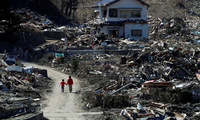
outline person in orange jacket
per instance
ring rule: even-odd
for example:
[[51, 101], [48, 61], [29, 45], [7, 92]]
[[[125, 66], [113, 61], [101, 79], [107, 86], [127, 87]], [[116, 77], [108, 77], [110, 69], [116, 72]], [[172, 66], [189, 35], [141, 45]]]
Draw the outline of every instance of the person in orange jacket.
[[70, 75], [67, 81], [67, 85], [69, 85], [69, 91], [72, 92], [73, 79], [72, 79]]
[[64, 82], [64, 79], [62, 79], [62, 81], [59, 86], [61, 86], [61, 91], [64, 92], [64, 85], [68, 85]]

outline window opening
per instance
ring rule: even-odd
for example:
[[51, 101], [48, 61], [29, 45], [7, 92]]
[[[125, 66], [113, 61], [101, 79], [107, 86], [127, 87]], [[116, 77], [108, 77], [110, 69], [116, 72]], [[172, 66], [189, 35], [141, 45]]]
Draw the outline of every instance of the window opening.
[[134, 36], [142, 36], [142, 30], [131, 30], [131, 35]]
[[141, 16], [141, 10], [120, 10], [120, 18], [125, 18], [129, 17], [130, 18], [140, 18]]
[[119, 30], [109, 30], [109, 35], [114, 37], [118, 37], [119, 35]]
[[118, 9], [114, 8], [110, 9], [109, 10], [109, 17], [118, 17]]

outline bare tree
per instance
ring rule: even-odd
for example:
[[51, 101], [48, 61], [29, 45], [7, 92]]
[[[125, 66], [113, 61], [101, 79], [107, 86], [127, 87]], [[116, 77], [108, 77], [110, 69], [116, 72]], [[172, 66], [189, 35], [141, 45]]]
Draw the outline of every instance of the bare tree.
[[77, 0], [73, 0], [75, 1], [72, 3], [73, 14], [73, 18], [74, 20], [74, 16], [76, 9], [77, 11], [78, 1]]
[[78, 5], [78, 1], [76, 0], [62, 0], [62, 9], [61, 9], [63, 13], [67, 15], [69, 17], [71, 17], [72, 12], [73, 14], [73, 20], [74, 18], [74, 14], [76, 10]]

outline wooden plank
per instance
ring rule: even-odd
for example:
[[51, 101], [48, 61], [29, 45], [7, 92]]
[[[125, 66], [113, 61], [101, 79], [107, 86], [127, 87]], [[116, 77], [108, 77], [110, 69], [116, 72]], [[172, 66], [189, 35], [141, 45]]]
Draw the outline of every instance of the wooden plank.
[[20, 83], [24, 85], [24, 83], [19, 80], [14, 76], [13, 77], [14, 79]]
[[156, 113], [160, 114], [161, 115], [165, 115], [165, 110], [164, 109], [156, 108], [152, 108], [152, 110]]
[[160, 108], [163, 108], [167, 106], [168, 104], [159, 103], [153, 102], [149, 102], [149, 105]]
[[139, 114], [138, 113], [137, 118], [141, 118], [145, 117], [154, 116], [152, 113], [149, 113], [145, 114]]
[[173, 87], [175, 85], [173, 83], [167, 82], [160, 82], [156, 83], [150, 82], [152, 83], [144, 83], [142, 84], [148, 87]]
[[196, 76], [199, 81], [200, 81], [200, 73], [198, 73], [200, 72], [196, 73]]
[[110, 94], [112, 95], [118, 92], [131, 85], [133, 84], [131, 83], [128, 84], [120, 88], [114, 92]]
[[174, 113], [176, 117], [179, 117], [183, 119], [185, 118], [181, 115], [175, 112], [172, 113]]

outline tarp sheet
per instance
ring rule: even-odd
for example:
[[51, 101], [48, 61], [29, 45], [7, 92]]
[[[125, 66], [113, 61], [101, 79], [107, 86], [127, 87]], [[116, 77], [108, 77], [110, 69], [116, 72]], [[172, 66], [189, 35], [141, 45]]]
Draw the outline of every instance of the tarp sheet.
[[64, 54], [62, 53], [55, 53], [55, 57], [57, 58], [64, 57]]

